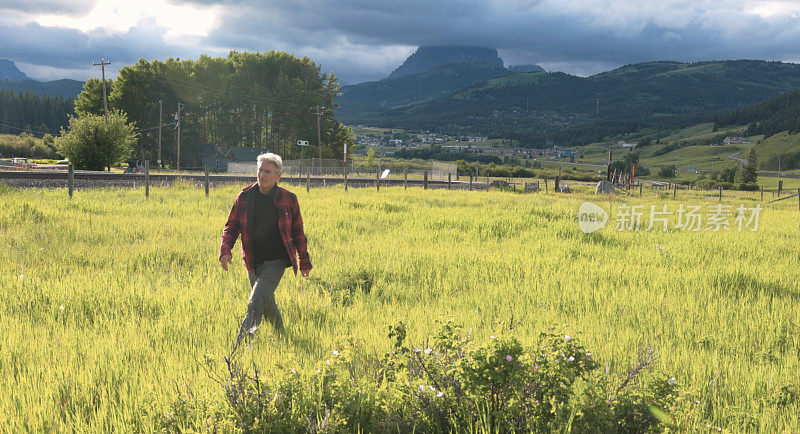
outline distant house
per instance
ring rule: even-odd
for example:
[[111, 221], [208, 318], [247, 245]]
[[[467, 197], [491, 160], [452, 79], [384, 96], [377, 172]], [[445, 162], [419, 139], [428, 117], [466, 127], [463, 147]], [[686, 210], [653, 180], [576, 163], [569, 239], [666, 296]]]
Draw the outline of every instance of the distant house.
[[228, 172], [228, 163], [233, 162], [252, 162], [255, 166], [257, 156], [268, 151], [263, 149], [243, 147], [222, 148], [218, 146], [209, 145], [203, 148], [202, 155], [202, 163], [204, 167], [207, 165], [211, 171]]
[[726, 137], [723, 141], [724, 145], [739, 144], [751, 144], [750, 140], [744, 137]]
[[620, 148], [629, 148], [631, 149], [636, 147], [638, 145], [635, 143], [627, 143], [623, 141], [618, 141], [617, 146]]

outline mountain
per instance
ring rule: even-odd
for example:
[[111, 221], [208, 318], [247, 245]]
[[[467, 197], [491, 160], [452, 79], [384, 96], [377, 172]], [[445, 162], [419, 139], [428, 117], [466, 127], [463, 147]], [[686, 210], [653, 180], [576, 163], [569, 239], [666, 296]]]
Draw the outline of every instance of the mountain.
[[503, 68], [503, 61], [499, 58], [497, 50], [492, 48], [469, 46], [421, 46], [414, 53], [405, 60], [406, 61], [390, 74], [389, 78], [397, 78], [424, 72], [441, 65], [473, 61], [481, 63], [489, 63]]
[[0, 59], [0, 80], [25, 80], [29, 78], [26, 75], [18, 69], [13, 61], [5, 59]]
[[508, 70], [515, 73], [520, 73], [541, 72], [546, 72], [541, 66], [533, 64], [522, 64], [520, 65], [511, 65], [507, 67]]
[[75, 99], [82, 90], [83, 86], [83, 82], [70, 79], [65, 79], [43, 82], [27, 79], [22, 80], [0, 80], [0, 90], [5, 90], [25, 93], [30, 92], [40, 96], [44, 96], [55, 97], [60, 96], [69, 99]]
[[[557, 135], [563, 136], [570, 127], [593, 124], [599, 128], [581, 128], [573, 139], [561, 138], [571, 143], [598, 139], [593, 129], [611, 134], [616, 129], [634, 127], [641, 123], [655, 124], [676, 116], [709, 119], [713, 114], [747, 107], [800, 87], [800, 65], [787, 63], [749, 60], [685, 63], [668, 61], [633, 64], [585, 78], [558, 72], [548, 73], [544, 72], [511, 74], [474, 84], [449, 96], [351, 120], [360, 123], [378, 126], [465, 132], [527, 139], [531, 146], [543, 145], [530, 142], [536, 140], [550, 140]], [[619, 125], [609, 129], [608, 124]]]
[[337, 116], [344, 120], [350, 117], [379, 113], [386, 109], [404, 106], [450, 95], [474, 83], [510, 74], [511, 73], [500, 65], [472, 60], [463, 62], [439, 65], [420, 73], [342, 87], [337, 103], [340, 107], [337, 111]]

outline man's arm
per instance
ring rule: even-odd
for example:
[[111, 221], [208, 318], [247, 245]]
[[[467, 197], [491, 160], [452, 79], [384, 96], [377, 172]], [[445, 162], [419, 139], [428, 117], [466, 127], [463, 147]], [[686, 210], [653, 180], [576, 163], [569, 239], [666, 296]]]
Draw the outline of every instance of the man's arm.
[[307, 249], [307, 240], [304, 233], [303, 222], [298, 203], [297, 202], [295, 197], [294, 205], [292, 208], [292, 239], [298, 252], [299, 262], [299, 267], [303, 276], [307, 278], [309, 270], [313, 269]]
[[241, 230], [240, 226], [239, 209], [238, 205], [240, 196], [237, 196], [237, 199], [235, 200], [224, 227], [221, 239], [219, 258], [218, 258], [223, 269], [227, 271], [228, 267], [231, 261], [232, 257], [231, 251], [237, 240]]

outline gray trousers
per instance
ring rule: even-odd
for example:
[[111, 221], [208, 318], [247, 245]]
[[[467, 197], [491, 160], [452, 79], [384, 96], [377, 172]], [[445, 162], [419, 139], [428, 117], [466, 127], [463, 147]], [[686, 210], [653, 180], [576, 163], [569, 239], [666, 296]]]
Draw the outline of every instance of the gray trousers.
[[286, 268], [286, 260], [281, 259], [272, 261], [266, 261], [256, 267], [255, 273], [248, 273], [252, 289], [248, 303], [246, 315], [242, 322], [237, 339], [237, 343], [246, 335], [253, 335], [259, 326], [261, 321], [264, 316], [270, 321], [278, 333], [284, 333], [284, 328], [281, 314], [276, 303], [274, 294], [277, 288]]

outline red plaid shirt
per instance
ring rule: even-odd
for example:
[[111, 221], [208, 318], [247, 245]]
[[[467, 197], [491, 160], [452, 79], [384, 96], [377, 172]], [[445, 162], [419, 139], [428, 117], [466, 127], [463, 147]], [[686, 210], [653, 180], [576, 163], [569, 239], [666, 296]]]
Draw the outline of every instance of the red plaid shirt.
[[[304, 232], [302, 219], [296, 195], [281, 187], [277, 187], [274, 199], [274, 203], [278, 209], [278, 227], [296, 276], [298, 268], [304, 272], [313, 269], [307, 250], [307, 242]], [[220, 253], [219, 257], [230, 253], [240, 234], [242, 241], [242, 259], [247, 270], [251, 273], [255, 273], [252, 252], [252, 241], [250, 237], [252, 220], [247, 217], [253, 215], [255, 190], [259, 187], [255, 182], [241, 191], [236, 198], [224, 228], [221, 240]]]

